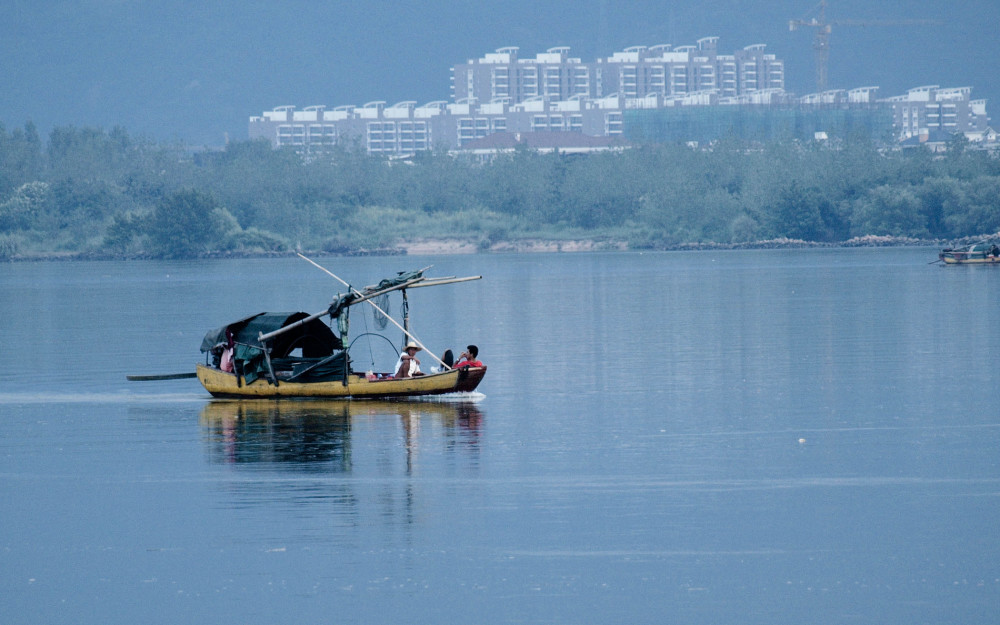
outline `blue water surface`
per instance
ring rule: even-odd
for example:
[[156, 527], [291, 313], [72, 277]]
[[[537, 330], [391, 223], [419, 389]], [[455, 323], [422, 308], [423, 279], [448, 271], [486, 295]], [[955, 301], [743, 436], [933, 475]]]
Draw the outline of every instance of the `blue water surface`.
[[[211, 400], [195, 380], [129, 383], [124, 375], [191, 371], [206, 330], [263, 310], [320, 312], [343, 286], [299, 259], [22, 263], [0, 266], [0, 351], [7, 362], [0, 386], [0, 619], [10, 623], [430, 623], [993, 624], [1000, 604], [1000, 323], [996, 314], [1000, 273], [995, 267], [936, 267], [934, 249], [893, 249], [502, 255], [316, 259], [359, 287], [399, 271], [433, 265], [429, 275], [483, 275], [483, 281], [409, 291], [414, 333], [437, 353], [475, 343], [490, 371], [474, 396], [417, 402], [223, 402]], [[352, 356], [360, 369], [390, 366], [388, 343], [359, 340]], [[351, 336], [374, 330], [374, 317], [355, 311]]]

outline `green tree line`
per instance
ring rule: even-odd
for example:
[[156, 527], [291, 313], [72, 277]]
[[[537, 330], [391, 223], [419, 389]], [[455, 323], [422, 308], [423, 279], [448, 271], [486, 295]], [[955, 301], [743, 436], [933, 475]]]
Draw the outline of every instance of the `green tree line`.
[[343, 253], [390, 248], [403, 238], [461, 238], [486, 246], [494, 242], [527, 238], [619, 240], [636, 249], [663, 249], [691, 243], [741, 243], [782, 238], [835, 243], [866, 234], [952, 240], [1000, 231], [1000, 159], [956, 139], [944, 155], [923, 150], [891, 151], [859, 139], [834, 146], [788, 141], [756, 146], [728, 139], [703, 150], [681, 145], [645, 144], [621, 151], [575, 156], [518, 149], [484, 164], [440, 151], [420, 153], [405, 163], [372, 156], [356, 146], [338, 147], [330, 153], [306, 158], [263, 141], [238, 141], [218, 151], [198, 151], [130, 136], [124, 129], [57, 127], [44, 143], [32, 123], [10, 131], [0, 124], [0, 258], [56, 255], [131, 258], [182, 258], [218, 254], [257, 254], [297, 249]]

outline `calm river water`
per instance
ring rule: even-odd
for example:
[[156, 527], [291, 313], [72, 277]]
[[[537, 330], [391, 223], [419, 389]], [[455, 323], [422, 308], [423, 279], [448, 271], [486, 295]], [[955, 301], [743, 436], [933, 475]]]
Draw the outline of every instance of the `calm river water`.
[[[490, 371], [475, 397], [441, 402], [217, 402], [194, 381], [126, 382], [125, 374], [192, 371], [204, 331], [260, 310], [323, 310], [339, 285], [300, 259], [0, 264], [0, 352], [6, 361], [0, 396], [0, 622], [15, 624], [196, 623], [415, 623], [994, 624], [1000, 607], [1000, 269], [933, 266], [931, 249], [453, 256], [316, 259], [360, 286], [397, 271], [435, 265], [429, 275], [484, 275], [482, 281], [410, 292], [415, 334], [437, 352], [476, 342]], [[353, 335], [366, 327], [355, 317]]]

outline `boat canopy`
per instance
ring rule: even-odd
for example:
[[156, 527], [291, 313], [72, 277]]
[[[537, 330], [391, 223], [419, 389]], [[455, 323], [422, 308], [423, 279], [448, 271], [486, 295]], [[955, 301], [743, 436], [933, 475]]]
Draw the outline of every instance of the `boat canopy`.
[[[236, 373], [243, 375], [247, 384], [268, 374], [273, 380], [275, 369], [291, 368], [292, 377], [304, 381], [323, 381], [342, 378], [349, 369], [349, 360], [345, 352], [334, 353], [344, 348], [341, 341], [318, 317], [302, 312], [263, 312], [210, 331], [205, 335], [201, 347], [201, 352], [211, 352], [221, 345], [227, 345], [230, 335], [235, 345], [233, 357]], [[267, 340], [266, 347], [259, 337], [292, 325], [286, 332], [278, 334]], [[301, 348], [301, 357], [288, 358], [296, 348]]]
[[[219, 344], [227, 342], [227, 331], [231, 333], [234, 343], [260, 349], [264, 347], [259, 340], [260, 335], [270, 333], [311, 316], [304, 312], [262, 312], [210, 331], [205, 335], [201, 347], [201, 352], [209, 352]], [[344, 349], [341, 341], [321, 319], [313, 319], [295, 328], [274, 337], [269, 341], [272, 357], [287, 357], [295, 348], [301, 348], [303, 358], [319, 358], [331, 355], [335, 350]]]

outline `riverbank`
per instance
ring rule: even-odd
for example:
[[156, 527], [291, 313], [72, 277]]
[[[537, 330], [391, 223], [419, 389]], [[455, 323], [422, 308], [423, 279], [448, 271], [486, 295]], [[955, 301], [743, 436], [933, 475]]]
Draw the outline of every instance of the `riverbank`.
[[994, 234], [950, 240], [868, 235], [839, 242], [820, 242], [783, 238], [740, 243], [697, 242], [641, 248], [631, 248], [627, 242], [615, 240], [562, 240], [528, 239], [482, 244], [462, 239], [418, 239], [400, 242], [390, 253], [413, 255], [430, 255], [484, 253], [573, 253], [578, 252], [643, 250], [656, 251], [691, 251], [757, 249], [778, 249], [884, 247], [955, 247], [985, 241], [1000, 240], [1000, 232]]
[[[696, 251], [762, 249], [851, 248], [864, 247], [958, 247], [980, 242], [1000, 243], [1000, 232], [951, 240], [869, 235], [838, 242], [819, 242], [784, 238], [738, 243], [696, 242], [636, 248], [621, 240], [587, 239], [575, 239], [559, 240], [531, 238], [492, 242], [463, 238], [422, 238], [401, 240], [390, 246], [378, 248], [343, 249], [334, 253], [327, 250], [300, 250], [307, 255], [364, 256], [403, 256], [460, 255], [482, 253], [570, 253], [616, 251]], [[13, 262], [94, 260], [152, 260], [148, 255], [121, 255], [91, 252], [54, 252], [50, 253], [18, 254], [2, 260]], [[221, 252], [205, 254], [197, 258], [261, 258], [294, 256], [298, 251], [282, 251], [272, 252], [254, 251], [250, 252]]]

